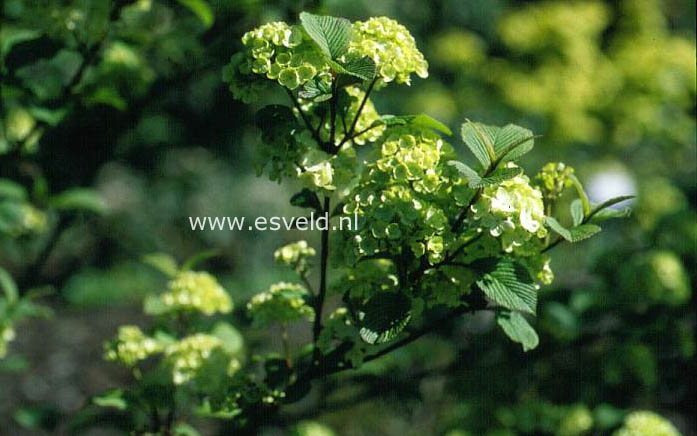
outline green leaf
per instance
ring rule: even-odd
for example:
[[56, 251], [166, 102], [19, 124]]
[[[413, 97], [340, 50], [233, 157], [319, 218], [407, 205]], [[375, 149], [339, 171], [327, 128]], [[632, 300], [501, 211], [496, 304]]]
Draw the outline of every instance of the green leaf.
[[210, 28], [214, 21], [214, 14], [212, 9], [208, 3], [204, 0], [177, 0], [181, 5], [187, 8], [196, 15], [206, 28]]
[[365, 81], [369, 81], [374, 79], [376, 74], [376, 66], [373, 60], [367, 56], [365, 57], [352, 59], [345, 63], [340, 64], [342, 71], [338, 71], [341, 73], [350, 75]]
[[508, 313], [499, 313], [497, 316], [497, 322], [509, 338], [515, 342], [522, 344], [524, 351], [528, 351], [537, 347], [539, 343], [539, 339], [535, 330], [521, 314], [517, 312], [510, 312]]
[[244, 344], [244, 341], [242, 336], [237, 329], [228, 323], [220, 321], [216, 324], [211, 331], [211, 335], [216, 337], [222, 341], [222, 347], [225, 351], [227, 353], [231, 355], [236, 355], [242, 352]]
[[488, 259], [476, 262], [473, 266], [485, 274], [476, 283], [489, 298], [498, 304], [508, 309], [526, 312], [535, 315], [537, 302], [537, 288], [525, 267], [510, 259], [504, 258], [502, 259]]
[[597, 205], [593, 205], [589, 215], [593, 216], [600, 212], [609, 208], [621, 202], [629, 200], [635, 197], [632, 195], [626, 195], [624, 196], [620, 196], [609, 199]]
[[546, 223], [548, 227], [568, 241], [574, 243], [591, 237], [601, 231], [600, 227], [594, 224], [584, 224], [571, 229], [567, 229], [563, 226], [553, 217], [546, 217]]
[[170, 277], [174, 277], [179, 271], [179, 268], [177, 262], [171, 255], [164, 253], [151, 253], [143, 256], [142, 261], [147, 264], [153, 267], [164, 274]]
[[595, 213], [590, 220], [592, 222], [598, 222], [610, 219], [621, 218], [626, 218], [632, 215], [632, 208], [615, 209], [611, 208], [607, 208]]
[[127, 410], [128, 404], [124, 396], [124, 391], [121, 389], [114, 389], [103, 394], [92, 398], [92, 402], [97, 405], [102, 407], [113, 408], [120, 410]]
[[0, 288], [2, 288], [7, 300], [7, 302], [11, 304], [18, 300], [19, 295], [18, 290], [16, 283], [10, 274], [4, 268], [0, 267]]
[[148, 315], [155, 316], [161, 315], [168, 312], [169, 308], [162, 302], [158, 295], [149, 295], [144, 298], [143, 304], [143, 312]]
[[430, 116], [426, 114], [420, 114], [416, 115], [406, 115], [402, 116], [386, 115], [382, 116], [380, 121], [388, 126], [399, 125], [411, 125], [419, 127], [429, 128], [445, 134], [449, 136], [452, 135], [452, 131], [446, 125]]
[[350, 21], [342, 18], [314, 15], [303, 11], [300, 15], [300, 20], [304, 29], [307, 33], [320, 48], [330, 59], [335, 60], [344, 54], [347, 50], [352, 37], [352, 29]]
[[578, 226], [582, 223], [584, 219], [583, 205], [581, 199], [575, 199], [570, 206], [570, 211], [573, 221], [573, 226]]
[[513, 168], [502, 168], [498, 169], [492, 174], [484, 178], [478, 175], [478, 173], [470, 167], [458, 161], [449, 161], [448, 164], [454, 166], [468, 181], [468, 187], [473, 188], [481, 188], [481, 187], [497, 185], [503, 181], [510, 179], [519, 175], [522, 173], [522, 169], [517, 167]]
[[73, 188], [64, 191], [52, 197], [50, 201], [52, 206], [60, 210], [84, 211], [91, 212], [98, 214], [102, 214], [106, 209], [106, 204], [96, 190], [85, 188]]
[[531, 131], [517, 125], [509, 124], [501, 128], [468, 121], [461, 126], [463, 127], [461, 131], [463, 140], [484, 168], [489, 168], [492, 162], [498, 161], [500, 163], [516, 160], [533, 148], [534, 144], [534, 136]]
[[179, 423], [174, 426], [173, 431], [173, 436], [202, 436], [195, 428], [188, 424], [184, 423]]
[[13, 27], [8, 24], [3, 24], [3, 28], [0, 31], [0, 57], [4, 57], [8, 53], [9, 53], [13, 46], [17, 44], [39, 38], [42, 34], [38, 29], [26, 29]]
[[461, 126], [461, 135], [463, 140], [480, 163], [483, 168], [489, 168], [492, 162], [495, 158], [495, 153], [493, 147], [493, 139], [489, 127], [479, 123], [475, 123], [468, 121]]
[[396, 338], [404, 329], [408, 323], [411, 317], [410, 309], [411, 305], [409, 299], [400, 293], [390, 292], [381, 292], [368, 301], [359, 313], [359, 334], [364, 341], [370, 344], [378, 344], [390, 341]]
[[307, 99], [312, 100], [317, 103], [327, 100], [331, 98], [331, 87], [327, 85], [324, 81], [314, 78], [306, 83], [301, 90], [298, 91], [298, 96], [303, 99]]
[[590, 202], [586, 193], [581, 183], [575, 175], [571, 174], [568, 177], [572, 182], [577, 192], [582, 203], [584, 217], [588, 217], [591, 213]]
[[319, 199], [316, 193], [306, 188], [303, 189], [303, 190], [293, 195], [290, 200], [291, 205], [298, 207], [314, 209], [319, 213], [321, 213], [322, 207]]
[[512, 161], [517, 159], [531, 150], [534, 145], [534, 136], [531, 130], [512, 124], [509, 124], [501, 128], [494, 127], [490, 130], [495, 132], [494, 139], [494, 150], [497, 158], [502, 162]]
[[221, 255], [221, 251], [218, 249], [212, 249], [208, 250], [205, 250], [193, 255], [184, 261], [181, 268], [184, 272], [190, 270], [201, 263], [207, 260]]
[[0, 199], [4, 198], [8, 199], [21, 201], [27, 199], [28, 195], [27, 190], [23, 186], [16, 182], [10, 179], [0, 178]]
[[282, 105], [268, 105], [259, 110], [255, 115], [255, 123], [262, 133], [262, 140], [268, 144], [273, 144], [280, 140], [287, 140], [290, 136], [290, 132], [294, 130], [298, 124], [295, 115], [290, 107]]

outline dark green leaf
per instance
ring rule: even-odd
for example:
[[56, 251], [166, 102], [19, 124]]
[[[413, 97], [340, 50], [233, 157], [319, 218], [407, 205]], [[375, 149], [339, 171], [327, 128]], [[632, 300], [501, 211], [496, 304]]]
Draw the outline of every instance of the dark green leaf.
[[573, 221], [574, 226], [578, 226], [582, 223], [584, 219], [583, 205], [581, 199], [575, 199], [570, 206], [570, 211]]
[[51, 201], [51, 205], [56, 208], [61, 210], [86, 211], [101, 214], [106, 210], [106, 204], [96, 190], [84, 188], [73, 188], [62, 192], [52, 197]]
[[496, 260], [488, 259], [474, 264], [475, 268], [484, 273], [482, 277], [476, 283], [488, 297], [498, 304], [508, 309], [521, 311], [535, 314], [537, 302], [537, 288], [526, 268], [511, 259], [505, 258]]
[[304, 29], [307, 33], [326, 55], [331, 59], [336, 60], [346, 52], [352, 37], [352, 29], [350, 21], [343, 18], [316, 15], [305, 12], [300, 13], [300, 20]]
[[515, 342], [522, 344], [524, 351], [528, 351], [537, 347], [539, 343], [539, 339], [535, 330], [521, 314], [517, 312], [510, 312], [508, 313], [499, 313], [497, 316], [497, 322], [509, 338]]
[[322, 208], [320, 201], [316, 193], [306, 188], [303, 189], [303, 190], [293, 195], [290, 200], [291, 205], [298, 207], [305, 208], [309, 208], [321, 212]]
[[401, 333], [408, 323], [411, 317], [410, 309], [411, 305], [409, 299], [400, 293], [388, 292], [381, 292], [372, 298], [367, 302], [359, 313], [359, 334], [364, 341], [370, 344], [378, 344], [390, 341], [394, 339]]
[[455, 161], [449, 161], [448, 164], [454, 166], [468, 181], [468, 187], [473, 188], [478, 188], [496, 185], [504, 181], [520, 175], [522, 173], [522, 169], [517, 167], [509, 168], [501, 168], [497, 170], [489, 176], [482, 178], [475, 170], [461, 162]]
[[214, 21], [214, 15], [213, 11], [208, 3], [204, 0], [177, 0], [180, 4], [188, 9], [197, 16], [206, 28], [210, 28]]

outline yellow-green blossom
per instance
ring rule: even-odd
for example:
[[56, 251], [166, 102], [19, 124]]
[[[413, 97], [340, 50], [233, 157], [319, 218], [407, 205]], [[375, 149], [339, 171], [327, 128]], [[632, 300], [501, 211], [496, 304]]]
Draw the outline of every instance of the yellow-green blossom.
[[183, 271], [177, 274], [168, 284], [168, 291], [164, 293], [160, 296], [161, 301], [170, 311], [185, 310], [190, 310], [199, 311], [207, 315], [211, 315], [217, 312], [222, 313], [229, 313], [232, 309], [232, 301], [227, 293], [212, 275], [205, 272]]
[[349, 54], [356, 54], [360, 56], [368, 56], [375, 62], [378, 74], [381, 80], [386, 83], [393, 81], [410, 84], [411, 73], [415, 73], [420, 77], [425, 79], [428, 75], [428, 64], [423, 55], [416, 46], [414, 38], [406, 28], [394, 20], [386, 17], [374, 17], [367, 20], [353, 23], [354, 35], [349, 47]]
[[292, 268], [300, 273], [304, 273], [308, 267], [308, 257], [315, 256], [316, 253], [314, 248], [310, 247], [305, 240], [302, 240], [297, 242], [285, 245], [274, 252], [274, 259], [278, 262], [292, 267]]
[[155, 339], [144, 334], [139, 327], [131, 325], [120, 326], [116, 338], [112, 341], [105, 344], [105, 353], [104, 358], [109, 361], [117, 361], [127, 366], [131, 367], [143, 360], [162, 351], [162, 345]]
[[248, 312], [254, 321], [255, 325], [262, 326], [275, 322], [286, 322], [304, 319], [310, 320], [314, 319], [314, 310], [307, 304], [305, 297], [309, 294], [303, 286], [296, 284], [284, 282], [280, 282], [272, 285], [268, 290], [255, 295], [249, 302], [247, 306]]
[[574, 172], [573, 168], [560, 162], [550, 162], [545, 165], [535, 177], [535, 181], [542, 191], [546, 199], [555, 199], [561, 196], [561, 194], [565, 188], [571, 187], [573, 184], [572, 176]]
[[492, 236], [500, 238], [504, 251], [509, 252], [518, 251], [529, 241], [546, 236], [547, 231], [544, 226], [545, 218], [544, 207], [541, 190], [530, 186], [528, 176], [520, 175], [504, 181], [498, 185], [484, 188], [480, 200], [471, 207], [475, 218], [483, 227], [487, 228]]
[[211, 356], [215, 350], [222, 347], [222, 341], [218, 338], [210, 335], [198, 333], [185, 338], [169, 346], [165, 349], [166, 361], [172, 368], [172, 375], [174, 384], [183, 384], [195, 377], [198, 371]]
[[623, 427], [613, 433], [613, 436], [681, 436], [680, 432], [667, 420], [659, 415], [649, 411], [637, 411], [628, 415], [625, 420]]

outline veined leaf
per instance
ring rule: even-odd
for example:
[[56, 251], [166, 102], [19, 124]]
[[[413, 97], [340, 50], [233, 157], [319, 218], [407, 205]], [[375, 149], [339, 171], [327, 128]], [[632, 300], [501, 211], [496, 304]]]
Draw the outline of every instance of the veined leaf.
[[632, 208], [615, 209], [611, 208], [606, 208], [595, 213], [590, 220], [591, 222], [595, 222], [618, 218], [626, 218], [632, 215]]
[[350, 23], [347, 19], [328, 16], [321, 16], [312, 14], [305, 12], [300, 13], [300, 20], [305, 31], [328, 57], [333, 60], [337, 59], [347, 51], [349, 43], [352, 37], [352, 28]]
[[617, 204], [627, 200], [633, 199], [635, 197], [632, 195], [626, 195], [624, 196], [620, 196], [609, 199], [599, 204], [592, 207], [589, 215], [594, 216], [600, 212], [609, 208]]
[[494, 141], [494, 149], [496, 156], [502, 162], [512, 161], [517, 159], [531, 150], [534, 145], [534, 136], [531, 130], [512, 124], [509, 124], [501, 128], [494, 127], [490, 129], [495, 132]]
[[462, 136], [463, 140], [484, 168], [489, 168], [492, 163], [497, 160], [501, 163], [515, 160], [531, 150], [534, 145], [534, 136], [531, 131], [517, 125], [509, 124], [501, 128], [468, 121], [462, 125]]
[[475, 170], [461, 162], [455, 161], [449, 161], [448, 164], [454, 166], [468, 181], [468, 187], [473, 188], [479, 188], [487, 186], [492, 186], [522, 174], [522, 169], [517, 167], [513, 168], [502, 168], [497, 170], [489, 176], [482, 178]]
[[573, 221], [574, 226], [578, 226], [582, 223], [584, 219], [583, 205], [581, 199], [576, 199], [572, 201], [570, 207], [570, 211]]
[[411, 305], [407, 297], [401, 294], [392, 292], [382, 292], [370, 299], [359, 313], [359, 333], [362, 339], [369, 344], [378, 344], [390, 341], [394, 339], [401, 333], [408, 323], [411, 317], [410, 309]]
[[479, 267], [475, 262], [475, 268], [483, 270], [484, 274], [476, 283], [488, 297], [499, 305], [511, 310], [515, 310], [535, 314], [537, 302], [537, 288], [525, 267], [510, 259], [505, 258], [496, 260], [487, 259], [479, 262]]
[[563, 226], [553, 217], [546, 217], [545, 221], [548, 227], [549, 227], [563, 238], [569, 242], [577, 242], [591, 237], [601, 231], [600, 227], [594, 224], [584, 224], [571, 229], [567, 229]]
[[407, 124], [420, 127], [430, 128], [445, 134], [449, 136], [452, 135], [452, 131], [447, 126], [441, 122], [426, 114], [420, 114], [416, 115], [407, 115], [403, 116], [385, 115], [381, 117], [381, 121], [385, 123], [387, 126], [400, 125], [407, 125]]
[[177, 0], [180, 4], [188, 9], [197, 16], [206, 28], [210, 28], [214, 21], [214, 15], [212, 10], [209, 4], [204, 0]]
[[[367, 57], [352, 59], [345, 63], [341, 63], [334, 61], [330, 61], [330, 65], [336, 73], [349, 75], [355, 78], [368, 81], [373, 79], [376, 74], [376, 66], [372, 59], [366, 56]], [[341, 83], [345, 86], [351, 84], [352, 81], [344, 81]]]
[[528, 351], [537, 347], [539, 343], [539, 338], [535, 330], [521, 314], [517, 312], [510, 312], [508, 313], [499, 313], [497, 316], [497, 321], [499, 325], [510, 339], [522, 345], [524, 351]]
[[488, 126], [478, 123], [468, 121], [461, 126], [461, 135], [463, 140], [480, 163], [483, 168], [489, 168], [495, 156], [493, 145], [493, 138]]

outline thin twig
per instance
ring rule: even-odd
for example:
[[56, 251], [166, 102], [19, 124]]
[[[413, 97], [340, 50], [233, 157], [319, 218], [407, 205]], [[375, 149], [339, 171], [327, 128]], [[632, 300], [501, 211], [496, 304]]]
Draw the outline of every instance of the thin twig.
[[[313, 341], [314, 345], [313, 358], [313, 362], [317, 362], [320, 354], [320, 351], [317, 343], [322, 327], [322, 314], [324, 302], [326, 294], [327, 278], [327, 271], [329, 244], [329, 230], [328, 227], [322, 231], [321, 238], [320, 278], [319, 289], [316, 297], [315, 312], [315, 316], [313, 328]], [[326, 195], [324, 198], [323, 212], [328, 213], [330, 206], [330, 198]]]

